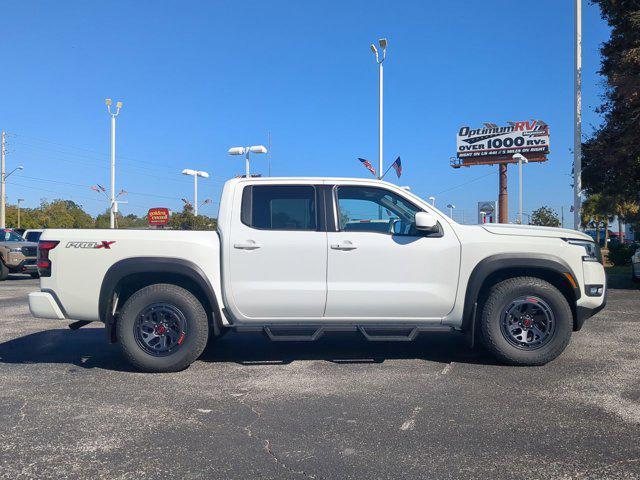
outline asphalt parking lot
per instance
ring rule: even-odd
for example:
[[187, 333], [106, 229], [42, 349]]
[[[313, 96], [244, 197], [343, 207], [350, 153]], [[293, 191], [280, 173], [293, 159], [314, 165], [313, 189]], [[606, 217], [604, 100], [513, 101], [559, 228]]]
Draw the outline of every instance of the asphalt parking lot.
[[540, 368], [503, 367], [481, 352], [468, 350], [462, 338], [450, 335], [426, 335], [412, 343], [368, 343], [356, 335], [332, 335], [313, 343], [271, 343], [262, 336], [229, 334], [207, 349], [202, 359], [181, 373], [157, 375], [135, 373], [121, 360], [117, 346], [107, 344], [102, 328], [66, 329], [67, 322], [33, 319], [28, 310], [26, 294], [38, 288], [38, 282], [16, 274], [0, 285], [0, 478], [105, 478], [134, 479], [187, 478], [396, 479], [400, 478], [467, 479], [640, 479], [640, 291], [622, 279], [614, 279], [607, 309], [589, 321], [558, 360]]

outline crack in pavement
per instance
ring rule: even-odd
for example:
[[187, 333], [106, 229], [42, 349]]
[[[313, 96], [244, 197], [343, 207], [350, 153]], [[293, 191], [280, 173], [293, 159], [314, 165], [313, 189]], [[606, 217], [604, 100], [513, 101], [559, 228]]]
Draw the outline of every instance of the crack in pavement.
[[230, 395], [234, 398], [238, 399], [238, 402], [245, 407], [249, 408], [255, 417], [253, 421], [243, 427], [244, 431], [249, 438], [258, 440], [263, 443], [262, 450], [266, 452], [274, 461], [275, 463], [291, 473], [304, 476], [313, 479], [317, 479], [322, 478], [303, 470], [297, 470], [284, 463], [273, 450], [271, 442], [269, 439], [264, 439], [254, 433], [251, 428], [255, 422], [257, 422], [262, 416], [261, 412], [245, 402], [245, 398], [248, 398], [248, 391], [244, 389], [244, 394], [240, 395], [236, 394]]
[[18, 413], [20, 417], [16, 423], [17, 424], [13, 425], [12, 430], [13, 430], [19, 427], [22, 422], [26, 417], [26, 412], [25, 414], [24, 410], [29, 402], [25, 400], [20, 408], [19, 407]]

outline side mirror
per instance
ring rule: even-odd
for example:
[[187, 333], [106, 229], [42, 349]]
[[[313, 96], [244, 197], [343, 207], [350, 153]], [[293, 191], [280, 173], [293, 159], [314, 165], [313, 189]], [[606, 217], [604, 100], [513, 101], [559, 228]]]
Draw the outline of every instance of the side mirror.
[[438, 222], [436, 218], [432, 214], [425, 212], [418, 212], [415, 216], [415, 226], [417, 230], [424, 231], [437, 231], [438, 227]]

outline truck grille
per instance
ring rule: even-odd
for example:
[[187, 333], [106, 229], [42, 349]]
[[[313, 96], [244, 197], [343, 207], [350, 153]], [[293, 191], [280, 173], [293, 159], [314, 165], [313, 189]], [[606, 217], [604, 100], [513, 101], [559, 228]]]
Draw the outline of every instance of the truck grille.
[[22, 252], [24, 256], [29, 257], [35, 257], [37, 254], [37, 247], [22, 247]]

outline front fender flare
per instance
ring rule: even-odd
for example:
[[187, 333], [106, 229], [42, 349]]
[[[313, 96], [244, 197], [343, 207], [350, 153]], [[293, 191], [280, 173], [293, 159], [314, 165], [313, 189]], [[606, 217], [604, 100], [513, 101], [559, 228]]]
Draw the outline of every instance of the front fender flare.
[[[466, 290], [464, 303], [462, 331], [474, 331], [476, 306], [480, 292], [485, 281], [489, 276], [501, 270], [516, 269], [528, 270], [527, 269], [548, 271], [559, 274], [566, 278], [565, 274], [570, 274], [574, 280], [578, 280], [570, 266], [561, 258], [553, 255], [541, 254], [508, 253], [489, 256], [478, 263], [470, 275]], [[581, 295], [580, 286], [572, 287], [576, 301]]]

